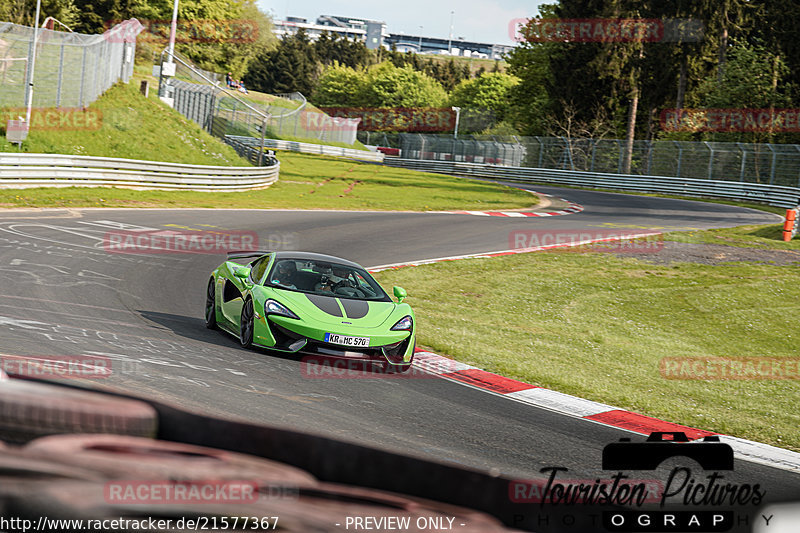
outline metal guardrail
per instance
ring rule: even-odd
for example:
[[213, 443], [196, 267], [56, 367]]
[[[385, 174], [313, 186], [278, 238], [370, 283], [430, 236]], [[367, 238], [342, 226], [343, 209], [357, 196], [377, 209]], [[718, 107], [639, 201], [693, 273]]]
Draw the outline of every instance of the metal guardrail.
[[509, 167], [484, 164], [391, 158], [385, 158], [384, 165], [406, 168], [420, 171], [509, 181], [558, 184], [572, 186], [688, 196], [759, 202], [783, 208], [793, 208], [798, 205], [800, 198], [800, 188], [744, 182], [701, 179], [617, 174], [518, 167]]
[[[269, 149], [292, 151], [302, 153], [339, 157], [372, 162], [384, 162], [384, 154], [380, 152], [376, 152], [333, 146], [272, 139], [264, 139], [264, 146]], [[253, 137], [226, 135], [225, 137], [226, 141], [231, 140], [253, 147], [257, 148], [261, 146], [261, 139]]]
[[264, 188], [278, 181], [280, 165], [276, 158], [265, 156], [269, 166], [257, 167], [202, 166], [126, 159], [52, 154], [0, 153], [0, 188], [13, 189], [36, 187], [99, 186], [113, 186], [140, 189], [213, 191], [240, 191]]

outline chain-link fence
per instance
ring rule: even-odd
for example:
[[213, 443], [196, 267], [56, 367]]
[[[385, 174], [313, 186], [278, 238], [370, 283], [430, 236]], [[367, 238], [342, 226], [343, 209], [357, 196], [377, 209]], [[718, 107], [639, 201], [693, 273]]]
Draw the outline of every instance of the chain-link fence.
[[163, 76], [162, 70], [169, 59], [165, 50], [156, 69], [160, 79], [159, 95], [172, 99], [174, 108], [217, 137], [224, 138], [229, 135], [287, 139], [313, 142], [314, 140], [351, 145], [355, 143], [359, 119], [336, 118], [319, 111], [310, 109], [305, 97], [299, 92], [274, 95], [254, 95], [227, 87], [222, 83], [223, 75], [202, 70], [193, 65], [189, 59], [174, 53], [175, 76]]
[[91, 35], [40, 29], [34, 53], [34, 28], [4, 22], [0, 23], [0, 108], [20, 108], [26, 106], [26, 88], [29, 83], [29, 64], [35, 56], [33, 107], [86, 108], [118, 80], [129, 81], [133, 72], [136, 37], [143, 27], [137, 20], [131, 19], [115, 26], [102, 34]]
[[[300, 93], [273, 95], [279, 97], [266, 104], [251, 103], [252, 106], [267, 115], [266, 123], [262, 116], [232, 98], [219, 98], [215, 114], [215, 127], [224, 124], [226, 128], [224, 134], [233, 135], [261, 135], [262, 126], [266, 126], [266, 137], [287, 139], [330, 142], [351, 145], [355, 142], [359, 120], [333, 117], [321, 112], [310, 109], [304, 96]], [[219, 129], [214, 134], [220, 134]]]
[[415, 159], [484, 163], [513, 166], [609, 173], [678, 177], [749, 182], [795, 187], [800, 186], [800, 145], [673, 141], [634, 141], [630, 170], [625, 172], [625, 141], [618, 139], [587, 139], [546, 137], [498, 136], [460, 136], [457, 140], [451, 135], [401, 134], [391, 138], [373, 134], [371, 139], [391, 142], [401, 149], [401, 157]]

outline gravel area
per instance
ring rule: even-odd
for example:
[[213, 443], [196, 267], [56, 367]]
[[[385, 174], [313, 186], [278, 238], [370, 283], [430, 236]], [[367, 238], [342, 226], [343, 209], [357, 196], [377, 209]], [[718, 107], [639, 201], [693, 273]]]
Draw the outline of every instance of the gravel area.
[[621, 257], [632, 257], [654, 264], [668, 264], [678, 262], [687, 262], [711, 265], [734, 262], [744, 262], [775, 265], [780, 266], [800, 266], [800, 251], [790, 250], [763, 250], [755, 248], [747, 248], [713, 244], [665, 241], [662, 248], [656, 252], [642, 253], [617, 253]]

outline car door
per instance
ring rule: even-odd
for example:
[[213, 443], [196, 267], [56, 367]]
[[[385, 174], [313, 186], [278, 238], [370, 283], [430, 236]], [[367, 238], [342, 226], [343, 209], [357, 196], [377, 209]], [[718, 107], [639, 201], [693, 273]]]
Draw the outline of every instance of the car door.
[[240, 325], [241, 312], [244, 302], [245, 295], [252, 286], [260, 282], [263, 277], [270, 262], [271, 256], [267, 255], [259, 258], [247, 266], [252, 269], [250, 276], [246, 279], [242, 279], [232, 275], [226, 279], [223, 288], [222, 296], [223, 302], [222, 306], [223, 316], [237, 332]]

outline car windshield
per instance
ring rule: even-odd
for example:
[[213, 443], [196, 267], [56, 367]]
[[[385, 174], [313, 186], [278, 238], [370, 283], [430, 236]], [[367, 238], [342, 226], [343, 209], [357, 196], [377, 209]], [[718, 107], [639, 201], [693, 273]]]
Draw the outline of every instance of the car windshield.
[[312, 294], [331, 296], [342, 298], [375, 301], [390, 301], [389, 297], [376, 281], [363, 269], [331, 262], [314, 260], [286, 258], [277, 260], [265, 280], [264, 285]]

